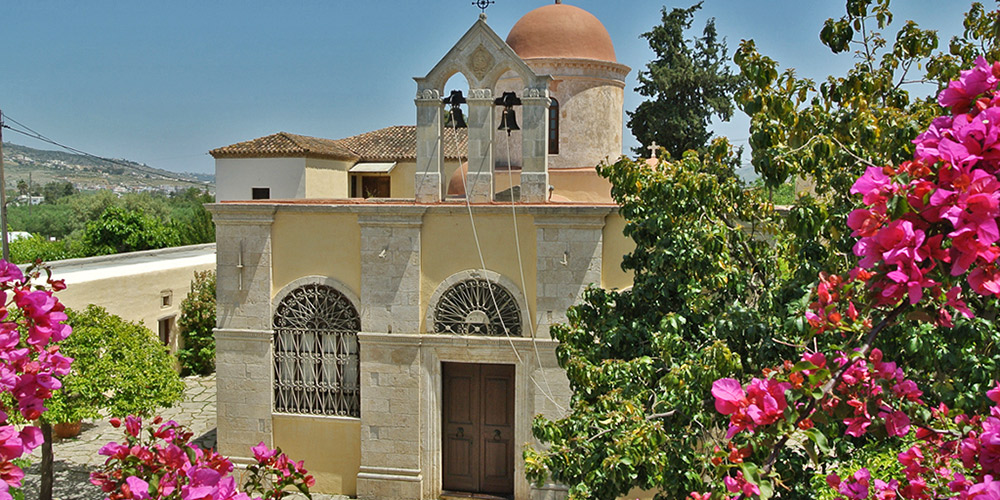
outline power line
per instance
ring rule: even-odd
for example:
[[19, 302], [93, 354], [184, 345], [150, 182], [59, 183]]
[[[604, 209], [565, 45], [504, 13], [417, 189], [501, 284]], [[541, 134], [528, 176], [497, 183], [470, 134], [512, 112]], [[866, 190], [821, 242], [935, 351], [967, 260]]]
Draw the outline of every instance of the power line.
[[[12, 131], [37, 140], [62, 148], [66, 150], [92, 159], [126, 167], [132, 168], [136, 165], [127, 163], [117, 160], [99, 156], [62, 144], [33, 131], [26, 131], [3, 124], [2, 127]], [[4, 117], [14, 122], [15, 121], [5, 114]], [[19, 124], [29, 130], [25, 125]]]

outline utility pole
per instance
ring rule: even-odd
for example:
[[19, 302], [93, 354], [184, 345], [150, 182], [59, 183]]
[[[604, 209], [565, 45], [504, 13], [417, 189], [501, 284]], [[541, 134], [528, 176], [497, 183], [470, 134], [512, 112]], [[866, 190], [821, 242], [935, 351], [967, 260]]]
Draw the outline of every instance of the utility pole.
[[3, 134], [2, 132], [4, 127], [2, 110], [0, 110], [0, 227], [0, 238], [2, 238], [2, 259], [9, 262], [9, 253], [7, 224], [7, 207], [3, 155]]

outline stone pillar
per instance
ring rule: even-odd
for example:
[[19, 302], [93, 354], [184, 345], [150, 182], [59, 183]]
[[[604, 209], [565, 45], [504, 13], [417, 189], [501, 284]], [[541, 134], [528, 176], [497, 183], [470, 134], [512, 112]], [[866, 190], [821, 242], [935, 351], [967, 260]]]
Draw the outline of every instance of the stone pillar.
[[424, 207], [372, 207], [372, 212], [359, 214], [359, 222], [361, 234], [361, 331], [384, 333], [418, 333], [420, 318], [420, 232]]
[[567, 322], [566, 312], [569, 307], [580, 302], [587, 286], [592, 284], [601, 285], [602, 267], [602, 239], [607, 209], [596, 210], [580, 208], [573, 211], [585, 210], [590, 213], [567, 214], [563, 208], [562, 213], [539, 214], [534, 217], [537, 234], [537, 314], [539, 319], [536, 336], [543, 338], [550, 338], [549, 328], [551, 324]]
[[549, 101], [546, 89], [526, 88], [521, 98], [523, 114], [521, 127], [522, 139], [522, 168], [520, 180], [520, 201], [528, 203], [542, 203], [548, 199], [548, 188], [549, 184], [547, 167], [548, 155], [548, 140], [547, 125]]
[[363, 396], [361, 403], [361, 465], [357, 480], [357, 492], [359, 500], [409, 500], [434, 497], [426, 496], [425, 491], [429, 486], [429, 479], [422, 470], [421, 457], [421, 405], [429, 388], [422, 385], [420, 358], [420, 336], [377, 333], [360, 333], [359, 338], [361, 345], [361, 388]]
[[471, 203], [487, 203], [493, 201], [494, 188], [493, 181], [493, 137], [495, 126], [495, 108], [491, 89], [471, 89], [467, 100], [469, 108], [468, 131], [468, 175], [466, 181], [466, 195]]
[[415, 200], [422, 203], [430, 203], [444, 200], [446, 185], [444, 174], [443, 127], [443, 106], [439, 90], [433, 89], [422, 89], [415, 100], [417, 109], [416, 150], [417, 161], [415, 179]]
[[215, 205], [210, 207], [217, 229], [217, 327], [215, 331], [216, 349], [217, 418], [218, 450], [231, 458], [249, 460], [251, 447], [262, 441], [271, 446], [272, 378], [272, 327], [270, 298], [271, 284], [271, 225], [274, 219], [275, 206], [270, 205]]

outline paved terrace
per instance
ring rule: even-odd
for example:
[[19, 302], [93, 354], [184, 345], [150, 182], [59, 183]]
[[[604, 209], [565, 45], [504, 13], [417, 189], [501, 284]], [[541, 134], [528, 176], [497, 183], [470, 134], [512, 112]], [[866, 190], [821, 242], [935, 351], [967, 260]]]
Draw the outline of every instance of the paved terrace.
[[[61, 440], [57, 438], [53, 448], [55, 474], [53, 498], [60, 500], [103, 500], [105, 496], [100, 489], [89, 483], [89, 473], [104, 463], [106, 457], [98, 454], [99, 449], [109, 441], [123, 441], [123, 431], [112, 427], [105, 419], [93, 422], [84, 422], [81, 434], [76, 438]], [[215, 447], [216, 434], [215, 374], [205, 377], [189, 377], [184, 379], [186, 387], [184, 401], [159, 413], [166, 419], [172, 419], [190, 428], [194, 434], [196, 443], [203, 447]], [[27, 471], [25, 482], [26, 499], [38, 498], [40, 453], [40, 447], [30, 457], [32, 465]]]

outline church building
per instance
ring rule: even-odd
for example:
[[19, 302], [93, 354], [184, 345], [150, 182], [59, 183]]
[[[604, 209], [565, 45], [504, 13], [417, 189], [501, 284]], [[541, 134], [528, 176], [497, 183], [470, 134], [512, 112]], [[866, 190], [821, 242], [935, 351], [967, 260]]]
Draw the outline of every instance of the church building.
[[[219, 450], [239, 462], [249, 460], [251, 447], [262, 441], [304, 461], [317, 481], [314, 492], [374, 499], [424, 499], [476, 495], [524, 500], [564, 498], [567, 488], [560, 484], [529, 485], [520, 451], [533, 441], [530, 426], [535, 415], [562, 417], [571, 399], [567, 379], [557, 363], [549, 326], [566, 320], [566, 312], [590, 286], [626, 289], [633, 278], [621, 269], [622, 256], [632, 249], [606, 180], [597, 175], [595, 165], [621, 156], [624, 85], [629, 68], [617, 63], [611, 38], [601, 22], [585, 10], [558, 2], [525, 13], [505, 39], [493, 32], [483, 14], [426, 75], [416, 78], [415, 125], [393, 126], [341, 139], [316, 138], [283, 132], [215, 149], [218, 202], [211, 207], [217, 230], [217, 397]], [[444, 88], [456, 74], [464, 76], [466, 88]]]

